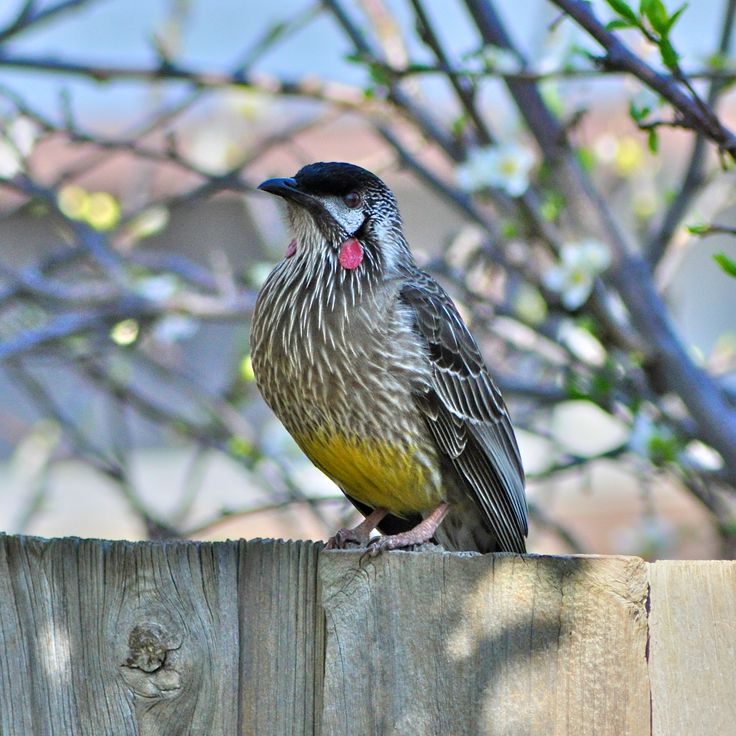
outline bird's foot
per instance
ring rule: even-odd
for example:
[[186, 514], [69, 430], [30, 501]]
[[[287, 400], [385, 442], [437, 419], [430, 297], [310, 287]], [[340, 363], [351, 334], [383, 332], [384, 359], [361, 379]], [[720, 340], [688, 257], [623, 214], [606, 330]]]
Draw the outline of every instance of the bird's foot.
[[371, 533], [386, 515], [388, 512], [383, 508], [376, 509], [358, 525], [353, 528], [342, 528], [336, 532], [336, 534], [329, 538], [324, 548], [326, 550], [345, 549], [351, 544], [355, 544], [359, 547], [366, 547], [369, 542]]
[[370, 539], [370, 532], [363, 533], [358, 532], [356, 528], [341, 528], [331, 537], [327, 541], [324, 547], [325, 550], [344, 549], [351, 545], [355, 545], [359, 547], [365, 547]]
[[367, 555], [374, 558], [384, 551], [411, 547], [429, 542], [447, 513], [449, 509], [449, 504], [443, 502], [427, 517], [412, 529], [398, 534], [379, 537], [369, 541]]

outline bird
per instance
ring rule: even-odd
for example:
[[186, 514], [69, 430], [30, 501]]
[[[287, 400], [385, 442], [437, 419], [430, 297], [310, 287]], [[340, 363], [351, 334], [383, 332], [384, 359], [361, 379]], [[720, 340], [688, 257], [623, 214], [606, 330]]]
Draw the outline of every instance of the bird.
[[304, 166], [293, 176], [263, 181], [257, 189], [284, 199], [292, 238], [282, 259], [268, 275], [256, 299], [250, 334], [252, 368], [261, 395], [307, 457], [342, 490], [365, 518], [356, 527], [339, 529], [326, 543], [327, 550], [363, 546], [372, 554], [434, 542], [449, 550], [525, 553], [528, 527], [524, 469], [506, 405], [487, 368], [478, 345], [449, 295], [433, 277], [418, 268], [406, 239], [396, 198], [387, 185], [372, 172], [348, 162], [316, 162]]

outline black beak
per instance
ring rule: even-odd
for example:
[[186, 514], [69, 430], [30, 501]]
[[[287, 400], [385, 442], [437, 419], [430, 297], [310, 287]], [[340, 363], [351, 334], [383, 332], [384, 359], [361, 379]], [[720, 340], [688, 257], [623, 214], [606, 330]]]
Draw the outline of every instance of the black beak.
[[285, 199], [308, 209], [315, 211], [320, 210], [321, 207], [316, 199], [310, 195], [300, 190], [296, 179], [288, 177], [284, 178], [275, 178], [266, 180], [259, 185], [258, 189], [281, 197]]
[[287, 198], [289, 198], [289, 194], [297, 188], [297, 181], [293, 178], [272, 178], [261, 183], [258, 187], [258, 189], [280, 196]]

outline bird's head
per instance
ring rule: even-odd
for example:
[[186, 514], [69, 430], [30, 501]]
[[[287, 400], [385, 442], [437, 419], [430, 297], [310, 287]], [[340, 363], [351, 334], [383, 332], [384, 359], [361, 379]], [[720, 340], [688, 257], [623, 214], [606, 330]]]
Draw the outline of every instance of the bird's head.
[[289, 221], [295, 240], [287, 256], [302, 251], [332, 259], [348, 270], [358, 269], [364, 262], [379, 264], [384, 273], [411, 262], [412, 258], [404, 239], [400, 214], [393, 194], [383, 181], [370, 172], [356, 165], [340, 162], [317, 162], [303, 167], [293, 177], [268, 179], [259, 185], [259, 189], [279, 196], [287, 201]]

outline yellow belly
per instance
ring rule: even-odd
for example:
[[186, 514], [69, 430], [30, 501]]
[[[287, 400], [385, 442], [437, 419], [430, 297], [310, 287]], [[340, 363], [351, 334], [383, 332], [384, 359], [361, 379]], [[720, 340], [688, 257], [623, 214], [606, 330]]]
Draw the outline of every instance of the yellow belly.
[[350, 438], [323, 434], [318, 436], [296, 437], [296, 441], [313, 463], [341, 487], [345, 493], [373, 508], [382, 507], [396, 514], [433, 510], [442, 500], [441, 482], [435, 459], [414, 444], [392, 445], [382, 440]]

